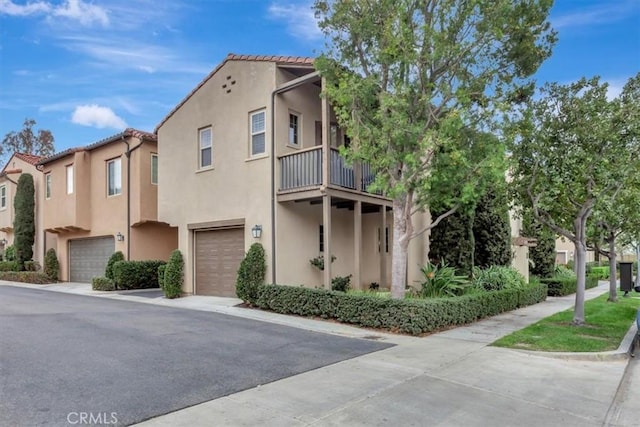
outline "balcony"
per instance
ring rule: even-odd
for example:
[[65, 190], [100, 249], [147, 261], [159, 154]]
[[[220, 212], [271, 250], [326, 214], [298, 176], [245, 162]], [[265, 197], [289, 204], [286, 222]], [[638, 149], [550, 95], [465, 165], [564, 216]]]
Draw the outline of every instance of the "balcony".
[[[284, 155], [279, 158], [280, 177], [279, 192], [287, 192], [313, 189], [319, 187], [324, 183], [322, 175], [323, 165], [322, 147], [317, 147], [307, 149]], [[330, 148], [329, 183], [332, 187], [381, 196], [381, 192], [373, 192], [368, 190], [368, 186], [375, 181], [375, 175], [368, 164], [362, 163], [349, 166], [336, 148]]]

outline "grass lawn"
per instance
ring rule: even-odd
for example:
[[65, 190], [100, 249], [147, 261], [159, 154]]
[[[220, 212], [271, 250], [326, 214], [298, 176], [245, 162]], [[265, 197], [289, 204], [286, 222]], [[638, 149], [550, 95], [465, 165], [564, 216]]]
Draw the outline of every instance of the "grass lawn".
[[622, 298], [621, 294], [618, 295], [618, 303], [607, 303], [608, 292], [601, 296], [585, 302], [585, 312], [586, 324], [580, 327], [572, 326], [573, 309], [558, 313], [504, 337], [493, 343], [494, 346], [541, 351], [578, 352], [596, 352], [613, 350], [617, 349], [636, 317], [637, 309], [640, 305], [640, 298], [634, 295], [630, 298]]

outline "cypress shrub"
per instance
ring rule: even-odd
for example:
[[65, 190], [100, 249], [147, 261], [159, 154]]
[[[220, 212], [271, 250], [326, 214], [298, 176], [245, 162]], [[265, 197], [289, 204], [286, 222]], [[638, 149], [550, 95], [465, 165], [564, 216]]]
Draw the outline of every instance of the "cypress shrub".
[[59, 272], [59, 264], [57, 256], [55, 249], [51, 248], [46, 251], [44, 262], [44, 274], [52, 280], [58, 280]]
[[125, 260], [124, 255], [121, 251], [117, 251], [112, 254], [109, 259], [105, 270], [105, 277], [112, 280], [114, 279], [113, 270], [113, 266], [116, 262], [123, 261]]
[[550, 278], [554, 276], [555, 270], [556, 249], [555, 244], [556, 237], [554, 233], [547, 227], [539, 223], [532, 217], [531, 213], [526, 212], [523, 218], [523, 233], [525, 236], [537, 239], [536, 246], [529, 248], [529, 256], [532, 263], [530, 266], [530, 273], [535, 276], [542, 278]]
[[473, 225], [473, 232], [475, 244], [474, 265], [483, 269], [492, 266], [509, 266], [512, 260], [511, 243], [511, 234], [509, 214], [509, 205], [506, 192], [503, 188], [499, 187], [493, 191], [489, 191], [480, 198], [476, 207]]
[[158, 285], [160, 289], [164, 290], [164, 278], [166, 266], [166, 264], [163, 264], [158, 266], [158, 273], [157, 271], [158, 279]]
[[25, 261], [31, 260], [33, 256], [33, 246], [35, 239], [35, 190], [33, 178], [31, 174], [25, 173], [20, 176], [18, 181], [14, 203], [15, 214], [14, 219], [14, 244], [16, 252], [16, 258], [22, 270], [24, 266]]
[[118, 261], [113, 264], [112, 268], [113, 278], [116, 288], [128, 290], [129, 289], [142, 289], [158, 287], [158, 268], [166, 263], [164, 261], [152, 260], [147, 260], [143, 261]]
[[259, 286], [264, 284], [264, 280], [266, 272], [265, 252], [263, 246], [259, 243], [253, 243], [240, 265], [238, 270], [236, 286], [236, 293], [239, 298], [248, 303], [254, 303], [257, 297], [257, 291]]
[[[462, 275], [471, 276], [474, 260], [473, 215], [465, 212], [456, 211], [451, 215], [442, 220], [438, 225], [431, 230], [429, 249], [429, 258], [433, 264], [439, 264], [443, 262], [450, 267], [455, 268], [456, 272]], [[432, 218], [436, 218], [443, 212], [432, 212]]]
[[182, 291], [182, 287], [184, 279], [183, 275], [184, 265], [183, 257], [179, 249], [175, 249], [171, 254], [168, 262], [165, 268], [164, 281], [164, 285], [163, 290], [166, 298], [172, 299], [180, 296]]

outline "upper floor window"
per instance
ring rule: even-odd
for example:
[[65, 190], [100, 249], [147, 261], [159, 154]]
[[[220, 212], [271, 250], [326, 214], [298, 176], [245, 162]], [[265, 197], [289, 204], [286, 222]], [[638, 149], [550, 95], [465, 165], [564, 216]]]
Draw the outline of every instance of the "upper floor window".
[[206, 128], [200, 129], [199, 134], [199, 167], [202, 168], [210, 167], [212, 164], [212, 129], [210, 126]]
[[151, 157], [151, 183], [157, 185], [158, 183], [158, 155], [156, 154], [152, 154]]
[[51, 173], [47, 173], [46, 175], [45, 173], [45, 197], [46, 199], [50, 199], [51, 197]]
[[117, 158], [107, 162], [107, 192], [108, 196], [112, 196], [121, 194], [122, 190], [122, 180], [121, 159]]
[[297, 146], [299, 145], [299, 136], [300, 116], [296, 113], [290, 112], [289, 117], [289, 144]]
[[1, 187], [0, 185], [0, 209], [4, 209], [7, 207], [6, 192], [6, 185], [2, 185]]
[[67, 166], [66, 167], [66, 172], [67, 194], [71, 194], [73, 193], [74, 185], [74, 174], [73, 165], [69, 165]]
[[251, 154], [252, 156], [265, 153], [266, 129], [265, 111], [261, 111], [254, 113], [250, 114], [250, 123], [251, 145]]

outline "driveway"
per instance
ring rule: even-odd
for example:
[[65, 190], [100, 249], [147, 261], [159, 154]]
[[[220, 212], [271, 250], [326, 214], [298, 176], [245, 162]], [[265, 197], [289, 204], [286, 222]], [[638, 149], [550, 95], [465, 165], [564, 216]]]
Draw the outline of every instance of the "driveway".
[[316, 333], [274, 324], [218, 314], [15, 287], [0, 286], [0, 425], [22, 426], [82, 424], [82, 416], [110, 424], [126, 425], [224, 396], [388, 347], [389, 344]]

